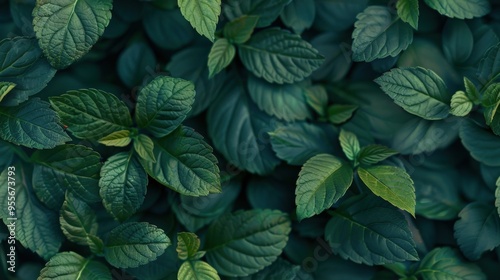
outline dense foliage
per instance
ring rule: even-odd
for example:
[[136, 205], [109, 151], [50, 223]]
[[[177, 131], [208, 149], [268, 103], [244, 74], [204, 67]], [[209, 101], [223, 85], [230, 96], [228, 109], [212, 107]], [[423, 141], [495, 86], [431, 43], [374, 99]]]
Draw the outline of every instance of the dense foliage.
[[0, 201], [1, 279], [317, 279], [497, 279], [500, 255], [500, 0], [20, 0], [0, 0]]

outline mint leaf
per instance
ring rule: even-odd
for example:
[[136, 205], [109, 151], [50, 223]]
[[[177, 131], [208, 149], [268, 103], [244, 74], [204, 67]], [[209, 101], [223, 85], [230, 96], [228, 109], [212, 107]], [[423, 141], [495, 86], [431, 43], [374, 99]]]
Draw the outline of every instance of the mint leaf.
[[234, 0], [228, 0], [226, 5], [224, 7], [224, 13], [231, 21], [244, 15], [255, 16], [260, 16], [256, 27], [260, 27], [259, 28], [268, 26], [277, 19], [283, 10], [283, 9], [291, 0], [250, 0], [246, 1]]
[[329, 208], [343, 196], [351, 185], [353, 180], [353, 171], [350, 165], [329, 154], [320, 154], [313, 157], [306, 162], [302, 168], [297, 181], [297, 186], [295, 192], [296, 197], [295, 202], [297, 206], [297, 217], [299, 221], [320, 213]]
[[156, 158], [154, 154], [154, 143], [152, 139], [146, 135], [142, 134], [139, 134], [138, 136], [134, 138], [133, 146], [135, 151], [140, 157], [141, 158], [146, 161], [156, 162]]
[[160, 138], [169, 134], [177, 128], [186, 117], [194, 101], [195, 93], [194, 85], [190, 82], [182, 79], [164, 76], [159, 76], [152, 81], [141, 90], [138, 98], [135, 117], [139, 127], [144, 128], [151, 132], [155, 137]]
[[489, 13], [491, 8], [488, 0], [424, 0], [427, 5], [437, 11], [441, 14], [453, 18], [466, 19], [470, 19], [476, 17], [480, 17], [485, 15]]
[[236, 53], [236, 49], [232, 43], [228, 39], [222, 38], [218, 38], [214, 43], [209, 54], [208, 58], [209, 78], [211, 78], [217, 74], [225, 68], [232, 62], [234, 58]]
[[381, 165], [383, 166], [375, 166], [363, 168], [363, 167], [358, 168], [358, 174], [361, 179], [374, 194], [389, 202], [393, 205], [401, 209], [406, 211], [415, 216], [415, 208], [416, 204], [415, 189], [413, 181], [405, 170], [398, 167]]
[[289, 27], [297, 34], [301, 34], [305, 29], [309, 29], [313, 24], [316, 14], [316, 6], [314, 0], [304, 0], [302, 1], [291, 1], [284, 9], [280, 16], [281, 19], [285, 25]]
[[193, 279], [214, 280], [220, 280], [216, 270], [211, 266], [207, 263], [203, 261], [196, 260], [194, 261], [185, 261], [180, 267], [177, 275], [177, 279]]
[[75, 137], [82, 139], [97, 140], [114, 132], [126, 129], [132, 125], [132, 120], [128, 109], [125, 104], [114, 95], [110, 93], [95, 89], [80, 89], [82, 90], [68, 91], [67, 93], [49, 98], [51, 104], [58, 114], [63, 124], [67, 126], [69, 131], [71, 131]]
[[[177, 248], [176, 250], [178, 254], [179, 259], [183, 260], [187, 260], [190, 259], [195, 256], [199, 249], [200, 245], [200, 240], [196, 234], [188, 232], [179, 232], [177, 235]], [[180, 278], [183, 279], [185, 278]]]
[[[376, 197], [368, 195], [362, 195], [351, 198], [343, 203], [340, 207], [334, 211], [331, 219], [326, 226], [325, 233], [325, 237], [334, 252], [346, 259], [351, 260], [356, 263], [363, 263], [369, 265], [378, 265], [397, 262], [418, 260], [418, 255], [415, 249], [415, 245], [410, 230], [403, 214], [386, 202]], [[363, 236], [363, 238], [354, 238], [357, 236]]]
[[116, 219], [122, 222], [134, 214], [143, 203], [147, 188], [148, 178], [146, 173], [136, 158], [129, 152], [121, 152], [110, 157], [104, 164], [100, 172], [101, 177], [99, 181], [100, 193], [106, 210]]
[[396, 104], [400, 106], [408, 112], [428, 120], [437, 120], [446, 118], [449, 114], [450, 108], [448, 104], [450, 103], [450, 96], [447, 91], [445, 83], [434, 71], [420, 67], [414, 67], [410, 68], [399, 68], [391, 70], [375, 80], [381, 87], [383, 91], [393, 99]]
[[143, 222], [133, 222], [122, 224], [115, 228], [109, 233], [108, 238], [105, 244], [104, 252], [104, 256], [109, 263], [114, 266], [120, 268], [134, 268], [148, 263], [155, 260], [164, 253], [166, 248], [171, 245], [170, 240], [163, 230], [153, 225]]
[[204, 36], [214, 42], [215, 36], [215, 32], [218, 21], [219, 16], [221, 12], [221, 0], [178, 0], [178, 4], [180, 8], [182, 15], [190, 22], [193, 27], [199, 34]]
[[398, 152], [385, 146], [375, 144], [371, 144], [371, 145], [366, 146], [361, 149], [357, 157], [358, 157], [358, 162], [361, 164], [368, 165], [372, 165], [384, 160], [394, 155], [398, 154]]
[[305, 93], [307, 102], [310, 107], [314, 109], [314, 111], [322, 117], [326, 115], [328, 102], [328, 95], [324, 87], [319, 85], [317, 85], [310, 87], [306, 88], [306, 92]]
[[396, 4], [397, 12], [398, 16], [405, 22], [409, 24], [416, 30], [418, 30], [419, 14], [419, 5], [418, 0], [399, 0]]
[[357, 156], [360, 150], [360, 145], [357, 137], [354, 133], [341, 129], [339, 136], [339, 138], [340, 144], [344, 153], [349, 160], [354, 160]]
[[103, 33], [111, 18], [112, 0], [49, 0], [47, 1], [38, 1], [33, 11], [33, 22], [34, 30], [40, 46], [53, 67], [60, 69], [66, 68], [74, 62], [84, 56], [92, 47]]
[[56, 279], [97, 280], [109, 280], [113, 279], [111, 273], [107, 267], [103, 264], [90, 258], [85, 258], [74, 252], [61, 252], [54, 256], [49, 261], [41, 271], [38, 279]]
[[98, 140], [98, 142], [107, 146], [125, 147], [126, 146], [130, 143], [132, 139], [130, 137], [130, 130], [119, 130], [121, 131], [116, 131]]
[[358, 106], [354, 105], [332, 105], [328, 107], [327, 112], [328, 120], [333, 124], [340, 124], [345, 122], [351, 118], [354, 113], [358, 108]]
[[291, 222], [288, 215], [279, 211], [265, 210], [250, 210], [246, 211], [238, 211], [234, 213], [223, 216], [216, 221], [209, 227], [206, 239], [207, 260], [221, 275], [234, 277], [239, 276], [246, 276], [255, 273], [272, 264], [282, 252], [287, 242], [289, 234], [291, 230]]
[[223, 31], [224, 37], [229, 40], [230, 43], [240, 44], [244, 43], [249, 40], [257, 24], [259, 17], [250, 15], [244, 15], [232, 20], [225, 25]]
[[474, 264], [465, 262], [461, 259], [458, 253], [449, 247], [443, 247], [441, 248], [436, 248], [429, 252], [421, 262], [418, 269], [414, 274], [416, 276], [420, 276], [425, 280], [450, 279], [462, 279], [473, 280], [471, 279], [479, 280], [486, 279], [486, 277], [482, 272], [480, 268]]
[[0, 82], [0, 102], [2, 101], [4, 97], [16, 87], [16, 84], [11, 82]]
[[467, 119], [462, 121], [460, 128], [459, 134], [463, 145], [470, 153], [473, 158], [482, 163], [492, 166], [500, 166], [500, 146], [499, 137], [487, 129], [480, 126], [473, 121]]
[[496, 45], [488, 49], [488, 50], [481, 60], [479, 64], [478, 69], [476, 74], [479, 80], [483, 87], [483, 88], [487, 88], [491, 84], [500, 81], [500, 43], [497, 43]]
[[[165, 4], [172, 6], [165, 9], [161, 8], [151, 9], [147, 9], [147, 16], [142, 17], [142, 23], [145, 31], [152, 42], [161, 49], [172, 50], [177, 50], [182, 48], [189, 44], [198, 34], [187, 20], [183, 16], [177, 4], [177, 0], [159, 1], [158, 0], [151, 3], [156, 6]], [[141, 4], [144, 7], [149, 6]], [[192, 65], [185, 65], [189, 67]]]
[[487, 87], [484, 93], [483, 98], [483, 102], [484, 110], [483, 114], [487, 125], [491, 127], [492, 131], [497, 135], [500, 135], [500, 110], [498, 110], [500, 106], [500, 83], [494, 83]]
[[151, 71], [155, 69], [157, 61], [154, 52], [149, 46], [149, 45], [143, 42], [135, 42], [127, 47], [120, 55], [117, 61], [117, 71], [120, 78], [123, 83], [131, 89], [135, 86], [142, 85], [145, 78]]
[[453, 115], [461, 117], [464, 116], [468, 115], [471, 111], [473, 107], [473, 103], [468, 97], [466, 93], [462, 91], [457, 91], [452, 97], [450, 107], [451, 105], [450, 113]]
[[443, 34], [442, 44], [444, 53], [447, 59], [455, 64], [465, 64], [471, 55], [474, 50], [474, 36], [471, 29], [464, 20], [460, 20], [448, 19], [446, 23], [442, 32]]

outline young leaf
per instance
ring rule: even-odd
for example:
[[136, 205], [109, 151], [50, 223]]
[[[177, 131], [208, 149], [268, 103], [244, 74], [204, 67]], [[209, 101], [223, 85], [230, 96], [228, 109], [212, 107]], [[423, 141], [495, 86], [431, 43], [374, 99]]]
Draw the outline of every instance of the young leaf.
[[170, 240], [163, 230], [153, 225], [143, 222], [133, 222], [122, 224], [112, 230], [109, 234], [104, 250], [104, 256], [109, 263], [114, 266], [120, 268], [131, 268], [146, 264], [155, 260], [164, 253], [166, 248], [171, 245]]
[[358, 139], [354, 133], [341, 129], [339, 137], [340, 144], [344, 153], [349, 160], [354, 160], [357, 156], [360, 150], [360, 145]]
[[156, 159], [154, 153], [154, 143], [152, 139], [146, 135], [142, 134], [139, 134], [138, 136], [134, 138], [133, 145], [135, 151], [143, 160], [147, 161], [156, 162]]
[[343, 203], [340, 207], [334, 211], [331, 219], [326, 226], [325, 233], [325, 237], [334, 252], [340, 254], [340, 256], [356, 263], [363, 263], [369, 265], [378, 265], [397, 262], [418, 260], [418, 255], [415, 249], [415, 244], [410, 230], [403, 214], [393, 207], [384, 201], [376, 197], [368, 195], [362, 195], [351, 198]]
[[216, 28], [221, 10], [221, 0], [178, 0], [178, 4], [180, 8], [182, 15], [190, 22], [193, 27], [199, 34], [204, 36], [214, 42]]
[[97, 41], [102, 34], [109, 23], [111, 18], [112, 0], [49, 0], [47, 1], [37, 1], [33, 13], [33, 22], [34, 30], [40, 46], [53, 67], [58, 69], [62, 69], [67, 67], [87, 53]]
[[385, 146], [375, 144], [371, 144], [371, 145], [366, 146], [361, 149], [358, 155], [358, 162], [365, 165], [372, 165], [384, 160], [394, 155], [398, 154], [398, 152]]
[[354, 105], [332, 105], [328, 107], [327, 116], [328, 114], [328, 120], [332, 123], [337, 125], [345, 122], [351, 118], [354, 113], [358, 108], [358, 106]]
[[184, 260], [189, 260], [193, 258], [195, 256], [199, 249], [200, 245], [200, 240], [196, 234], [188, 232], [180, 232], [177, 236], [177, 248], [176, 250], [178, 254], [179, 259]]
[[383, 166], [375, 166], [363, 168], [363, 167], [358, 168], [358, 174], [361, 179], [374, 194], [389, 202], [393, 205], [401, 209], [406, 211], [415, 216], [416, 196], [413, 181], [405, 170], [398, 167], [381, 165]]
[[474, 264], [464, 262], [456, 251], [448, 247], [442, 247], [440, 248], [436, 248], [429, 252], [421, 262], [417, 271], [413, 274], [416, 276], [421, 276], [423, 280], [446, 279], [486, 280], [486, 276], [482, 272], [480, 268]]
[[154, 151], [157, 161], [156, 163], [139, 159], [144, 168], [150, 176], [160, 183], [182, 194], [192, 196], [205, 196], [213, 191], [220, 190], [220, 176], [216, 158], [213, 154], [212, 148], [204, 141], [202, 136], [190, 128], [181, 126], [177, 130], [165, 137], [154, 141]]
[[0, 138], [18, 145], [39, 149], [50, 149], [63, 144], [71, 139], [59, 124], [59, 119], [54, 111], [50, 109], [48, 103], [37, 98], [32, 98], [31, 100], [15, 107], [4, 107], [0, 106]]
[[264, 79], [271, 83], [276, 83], [280, 84], [287, 83], [292, 83], [300, 81], [307, 77], [323, 63], [324, 59], [310, 44], [299, 36], [277, 28], [271, 28], [261, 31], [253, 36], [250, 40], [244, 44], [238, 46], [239, 55], [245, 67], [256, 76]]
[[450, 113], [453, 115], [461, 117], [464, 116], [468, 115], [471, 111], [473, 107], [473, 103], [468, 97], [466, 93], [462, 91], [458, 91], [452, 96], [451, 101], [451, 105]]
[[131, 143], [130, 132], [130, 130], [119, 130], [121, 131], [116, 131], [98, 140], [98, 142], [107, 146], [124, 147]]
[[480, 102], [480, 95], [475, 85], [466, 77], [464, 77], [464, 82], [465, 92], [469, 100], [476, 104]]
[[394, 57], [407, 48], [413, 42], [413, 31], [411, 26], [398, 19], [393, 17], [388, 7], [380, 6], [368, 6], [363, 12], [357, 15], [357, 20], [354, 24], [355, 28], [352, 34], [353, 41], [352, 46], [352, 57], [354, 61], [363, 61], [370, 62], [376, 59], [384, 58], [389, 56]]
[[271, 25], [271, 23], [275, 21], [281, 13], [283, 9], [291, 0], [250, 0], [246, 1], [234, 0], [228, 0], [226, 5], [224, 7], [224, 13], [229, 19], [233, 20], [240, 17], [244, 15], [257, 16], [259, 17], [259, 19], [256, 27], [262, 28]]
[[375, 80], [381, 87], [383, 91], [391, 97], [395, 103], [410, 113], [421, 117], [428, 120], [437, 120], [446, 118], [449, 114], [450, 109], [449, 105], [451, 96], [448, 94], [446, 86], [444, 82], [434, 71], [420, 67], [415, 67], [411, 68], [399, 68], [391, 70]]
[[416, 30], [418, 30], [419, 12], [419, 5], [418, 0], [399, 0], [396, 4], [397, 12], [399, 17], [405, 22], [409, 24]]
[[460, 219], [456, 222], [454, 227], [456, 240], [461, 250], [468, 259], [473, 260], [478, 260], [484, 252], [495, 249], [496, 247], [500, 245], [500, 218], [496, 208], [482, 202], [473, 202], [465, 207], [459, 214]]
[[249, 40], [259, 19], [259, 16], [246, 15], [237, 18], [231, 21], [225, 25], [223, 31], [224, 37], [232, 43], [238, 44], [242, 44]]
[[85, 258], [74, 252], [61, 252], [54, 256], [49, 261], [41, 271], [38, 280], [49, 279], [56, 279], [99, 280], [111, 280], [113, 279], [110, 271], [107, 266], [90, 258]]
[[101, 177], [99, 181], [100, 193], [106, 210], [116, 219], [122, 222], [134, 214], [142, 204], [146, 195], [148, 178], [146, 173], [132, 152], [122, 152], [109, 157], [101, 169]]
[[180, 267], [177, 275], [177, 279], [193, 279], [214, 280], [220, 280], [216, 270], [211, 266], [207, 263], [203, 261], [196, 260], [194, 261], [185, 261]]
[[296, 197], [295, 200], [297, 207], [297, 217], [299, 221], [320, 213], [329, 208], [343, 196], [351, 185], [353, 180], [353, 171], [350, 165], [329, 154], [320, 154], [313, 157], [306, 162], [302, 168], [297, 181], [297, 186], [295, 192]]
[[491, 9], [490, 4], [488, 0], [424, 0], [427, 5], [437, 11], [441, 14], [451, 18], [466, 19], [471, 19], [475, 17], [480, 17], [485, 15], [489, 13]]
[[189, 112], [194, 101], [195, 93], [194, 85], [190, 82], [182, 79], [164, 76], [158, 76], [141, 90], [137, 101], [136, 114], [136, 120], [139, 127], [144, 128], [151, 132], [155, 137], [160, 138], [169, 134], [177, 128], [184, 120]]
[[461, 124], [459, 133], [462, 143], [474, 159], [490, 166], [500, 166], [500, 146], [499, 137], [487, 129], [480, 126], [473, 121], [468, 119], [464, 119]]
[[236, 50], [234, 46], [228, 39], [224, 38], [220, 38], [215, 41], [213, 45], [209, 54], [208, 58], [209, 78], [211, 78], [217, 74], [225, 68], [231, 63], [235, 56]]
[[58, 96], [54, 96], [49, 98], [51, 104], [58, 114], [63, 124], [65, 124], [75, 137], [82, 139], [97, 140], [114, 132], [126, 129], [132, 125], [132, 121], [129, 110], [125, 104], [113, 94], [95, 89], [83, 89], [79, 90], [74, 90]]
[[16, 87], [16, 84], [11, 82], [0, 82], [0, 102], [2, 101], [4, 97]]
[[240, 211], [221, 217], [210, 226], [206, 237], [207, 259], [221, 275], [234, 277], [250, 275], [272, 264], [282, 252], [287, 242], [289, 234], [291, 230], [291, 222], [287, 214], [274, 210], [256, 210]]

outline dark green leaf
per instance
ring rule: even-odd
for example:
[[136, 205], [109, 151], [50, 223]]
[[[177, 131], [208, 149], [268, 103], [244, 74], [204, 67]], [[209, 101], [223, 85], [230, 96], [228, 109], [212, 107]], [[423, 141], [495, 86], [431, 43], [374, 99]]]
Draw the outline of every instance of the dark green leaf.
[[441, 14], [453, 18], [466, 19], [470, 19], [474, 17], [480, 17], [485, 15], [490, 12], [490, 4], [488, 0], [424, 0], [427, 5], [436, 10]]
[[348, 73], [352, 66], [351, 49], [351, 42], [338, 34], [329, 32], [326, 32], [314, 37], [311, 41], [312, 46], [317, 49], [319, 53], [325, 56], [325, 60], [319, 68], [312, 73], [311, 77], [316, 80], [336, 82], [342, 80]]
[[328, 96], [326, 91], [325, 88], [319, 85], [317, 85], [310, 87], [306, 88], [305, 94], [306, 96], [307, 104], [312, 108], [322, 117], [326, 115], [328, 100]]
[[227, 17], [231, 20], [239, 17], [244, 15], [259, 16], [257, 27], [264, 27], [269, 26], [272, 22], [276, 20], [281, 13], [283, 9], [291, 0], [249, 0], [245, 1], [233, 0], [228, 0], [226, 5], [224, 7], [224, 12]]
[[479, 81], [483, 86], [483, 88], [487, 88], [491, 83], [499, 82], [500, 76], [500, 44], [497, 44], [489, 49], [480, 62], [478, 67], [477, 74]]
[[492, 131], [497, 135], [500, 135], [500, 112], [498, 109], [500, 106], [500, 83], [494, 83], [487, 87], [485, 90], [482, 103], [484, 107], [484, 114], [485, 120], [487, 125], [491, 127]]
[[385, 146], [374, 144], [363, 147], [358, 154], [358, 162], [362, 164], [369, 165], [375, 164], [388, 158], [394, 155], [398, 154], [398, 152]]
[[234, 58], [236, 53], [236, 49], [232, 43], [228, 39], [224, 38], [218, 38], [214, 43], [209, 54], [208, 59], [209, 79], [211, 78], [220, 72], [225, 68], [232, 62]]
[[284, 24], [289, 27], [292, 28], [295, 33], [300, 34], [306, 29], [310, 28], [313, 24], [316, 13], [316, 8], [314, 0], [292, 0], [284, 9], [280, 17]]
[[109, 280], [113, 279], [111, 273], [107, 267], [103, 264], [90, 258], [85, 258], [74, 252], [61, 252], [54, 256], [50, 260], [40, 272], [39, 280], [65, 279], [84, 280]]
[[124, 50], [120, 55], [117, 62], [117, 72], [122, 82], [130, 88], [135, 86], [142, 85], [143, 80], [153, 73], [156, 69], [156, 59], [153, 51], [145, 42], [135, 42]]
[[500, 137], [485, 129], [471, 120], [465, 120], [461, 122], [460, 131], [460, 137], [464, 146], [471, 154], [473, 158], [482, 163], [492, 166], [500, 166]]
[[249, 40], [259, 19], [259, 16], [246, 15], [237, 18], [228, 23], [224, 26], [223, 33], [225, 38], [231, 42], [236, 44], [240, 44], [244, 43]]
[[397, 12], [399, 17], [405, 22], [409, 24], [416, 30], [418, 30], [419, 12], [419, 5], [418, 0], [399, 0], [396, 4]]
[[239, 277], [238, 280], [262, 280], [273, 279], [280, 280], [278, 279], [301, 280], [309, 280], [306, 278], [297, 277], [300, 270], [300, 266], [292, 264], [282, 258], [278, 258], [273, 264], [258, 272], [249, 276], [245, 277]]
[[343, 31], [352, 28], [352, 26], [356, 20], [356, 16], [364, 10], [369, 1], [367, 0], [359, 0], [355, 1], [347, 0], [315, 0], [316, 4], [316, 12], [315, 27], [325, 31]]
[[[193, 40], [197, 33], [193, 29], [190, 24], [182, 15], [178, 7], [166, 10], [162, 9], [153, 9], [143, 18], [143, 26], [149, 38], [153, 41], [155, 45], [163, 49], [172, 50], [181, 48], [188, 44]], [[177, 7], [177, 1], [175, 1], [174, 6]]]
[[221, 0], [178, 0], [178, 4], [180, 8], [182, 14], [191, 24], [195, 28], [198, 33], [206, 37], [212, 41], [214, 41], [215, 37], [215, 32], [221, 10]]
[[466, 23], [462, 20], [457, 20], [449, 19], [446, 24], [443, 30], [443, 50], [446, 58], [456, 64], [460, 64], [465, 62], [471, 55], [473, 51], [474, 45], [474, 38], [471, 30]]
[[440, 248], [436, 248], [427, 254], [420, 264], [418, 269], [413, 275], [420, 276], [425, 280], [438, 280], [442, 279], [459, 280], [485, 280], [486, 276], [482, 272], [475, 264], [464, 262], [457, 253], [457, 252], [448, 247], [444, 247]]

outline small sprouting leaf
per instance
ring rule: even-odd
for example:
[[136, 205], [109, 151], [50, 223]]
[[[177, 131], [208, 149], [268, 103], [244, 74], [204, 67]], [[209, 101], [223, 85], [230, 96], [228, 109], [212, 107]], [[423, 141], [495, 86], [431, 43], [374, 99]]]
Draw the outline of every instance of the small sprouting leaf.
[[331, 105], [330, 107], [329, 105], [327, 112], [328, 120], [332, 123], [337, 125], [345, 122], [350, 119], [356, 110], [357, 110], [358, 106], [354, 105]]
[[110, 271], [107, 266], [90, 258], [85, 258], [74, 252], [61, 252], [54, 256], [49, 261], [41, 271], [38, 280], [57, 279], [93, 280], [111, 280], [113, 279]]
[[465, 262], [461, 259], [458, 253], [449, 247], [438, 247], [429, 252], [421, 262], [417, 271], [413, 274], [416, 276], [420, 276], [425, 280], [452, 279], [475, 280], [485, 280], [487, 279], [479, 267], [474, 264]]
[[193, 27], [199, 34], [204, 36], [214, 42], [215, 36], [215, 32], [221, 10], [221, 0], [178, 0], [178, 4], [180, 8], [182, 15], [190, 22]]
[[208, 58], [209, 78], [211, 78], [217, 74], [225, 68], [231, 63], [234, 58], [236, 53], [236, 49], [232, 43], [228, 39], [224, 38], [220, 38], [215, 41], [210, 51]]
[[240, 44], [244, 43], [249, 40], [259, 19], [259, 16], [246, 15], [237, 18], [227, 23], [224, 27], [223, 31], [224, 37], [230, 41], [231, 43]]
[[143, 134], [139, 134], [134, 139], [133, 146], [135, 151], [142, 159], [147, 161], [156, 162], [156, 159], [154, 153], [154, 143], [152, 139], [148, 136]]
[[432, 8], [436, 10], [441, 14], [451, 18], [467, 19], [471, 19], [475, 17], [480, 17], [485, 15], [489, 13], [491, 9], [490, 4], [488, 0], [424, 0], [427, 5]]
[[415, 216], [415, 210], [416, 202], [415, 189], [413, 181], [405, 170], [398, 167], [381, 165], [383, 166], [362, 167], [358, 168], [358, 174], [361, 179], [374, 194], [389, 202], [393, 205], [401, 209], [406, 211]]
[[195, 256], [199, 249], [200, 245], [200, 240], [196, 234], [189, 232], [179, 232], [177, 236], [177, 248], [176, 250], [178, 254], [179, 259], [184, 260], [192, 259]]
[[405, 22], [409, 24], [416, 30], [418, 30], [419, 12], [419, 5], [418, 0], [399, 0], [396, 4], [397, 12], [399, 17]]
[[98, 140], [98, 142], [102, 144], [107, 146], [124, 147], [128, 145], [131, 141], [132, 140], [130, 136], [130, 130], [119, 130], [121, 131], [116, 131]]
[[111, 18], [112, 0], [48, 0], [46, 1], [37, 1], [33, 13], [33, 22], [34, 30], [40, 46], [53, 67], [60, 69], [66, 68], [74, 62], [84, 56], [92, 47], [103, 33]]
[[353, 179], [353, 170], [351, 166], [334, 156], [327, 154], [320, 154], [313, 157], [306, 162], [302, 168], [297, 181], [297, 186], [295, 192], [296, 197], [295, 202], [297, 206], [297, 217], [299, 221], [320, 213], [329, 208], [343, 196], [352, 183]]
[[77, 244], [85, 246], [89, 246], [93, 244], [93, 240], [90, 237], [98, 238], [97, 235], [98, 226], [96, 212], [87, 204], [70, 193], [66, 193], [66, 198], [61, 209], [59, 221], [60, 221], [62, 231], [68, 240]]
[[166, 248], [171, 245], [170, 240], [163, 230], [153, 225], [143, 222], [133, 222], [122, 224], [115, 228], [109, 233], [108, 238], [105, 244], [104, 252], [104, 256], [109, 263], [114, 266], [120, 268], [130, 268], [137, 267], [155, 260], [164, 253]]
[[203, 261], [196, 260], [194, 261], [185, 261], [180, 267], [177, 275], [177, 279], [190, 279], [211, 280], [220, 280], [216, 270], [209, 264]]
[[368, 165], [372, 165], [384, 160], [394, 155], [398, 154], [398, 152], [385, 146], [380, 145], [376, 144], [372, 144], [367, 146], [366, 146], [361, 149], [358, 155], [358, 162], [361, 164]]
[[355, 23], [355, 28], [352, 35], [353, 40], [352, 47], [352, 57], [354, 61], [363, 61], [370, 62], [376, 59], [384, 58], [389, 56], [394, 57], [407, 48], [413, 42], [413, 31], [411, 26], [404, 22], [394, 17], [389, 8], [382, 6], [368, 6], [363, 12], [357, 15], [357, 20]]
[[434, 71], [420, 67], [413, 67], [411, 68], [396, 68], [376, 79], [375, 82], [379, 84], [384, 92], [392, 98], [394, 102], [410, 113], [421, 117], [428, 120], [437, 120], [446, 118], [449, 114], [450, 109], [449, 105], [451, 97], [448, 92], [444, 82]]
[[360, 145], [358, 139], [354, 133], [341, 129], [339, 137], [340, 144], [344, 153], [349, 160], [354, 160], [357, 156], [360, 150]]
[[471, 111], [473, 107], [473, 103], [468, 97], [466, 93], [462, 91], [457, 91], [452, 97], [450, 107], [451, 105], [450, 113], [453, 115], [461, 117], [464, 116], [468, 115]]
[[16, 87], [16, 84], [11, 82], [0, 82], [0, 102], [2, 101], [4, 97]]

